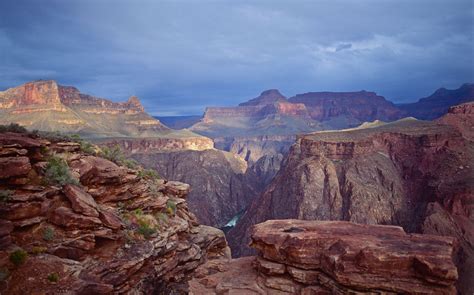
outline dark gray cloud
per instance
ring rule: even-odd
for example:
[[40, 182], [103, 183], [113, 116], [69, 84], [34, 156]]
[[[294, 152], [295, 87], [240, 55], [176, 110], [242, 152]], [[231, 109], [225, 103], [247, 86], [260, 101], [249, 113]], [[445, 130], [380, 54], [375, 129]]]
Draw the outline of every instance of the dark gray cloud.
[[288, 96], [309, 91], [331, 91], [372, 90], [394, 101], [410, 101], [430, 94], [438, 87], [454, 88], [465, 82], [474, 82], [474, 9], [472, 0], [419, 0], [273, 1], [190, 1], [49, 0], [17, 0], [0, 2], [0, 89], [37, 79], [55, 79], [63, 84], [76, 86], [84, 92], [121, 101], [134, 93], [138, 95], [152, 114], [199, 114], [207, 105], [233, 105], [253, 97], [266, 88], [278, 88]]

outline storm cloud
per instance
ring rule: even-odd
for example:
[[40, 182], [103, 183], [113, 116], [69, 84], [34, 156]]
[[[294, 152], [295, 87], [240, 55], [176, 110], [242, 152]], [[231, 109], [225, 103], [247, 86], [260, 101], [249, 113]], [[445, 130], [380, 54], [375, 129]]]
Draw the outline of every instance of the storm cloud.
[[462, 83], [474, 81], [474, 9], [472, 0], [416, 0], [276, 1], [124, 1], [117, 0], [101, 1], [80, 0], [55, 1], [16, 0], [0, 2], [0, 90], [32, 80], [53, 79], [64, 85], [74, 85], [83, 92], [120, 101], [132, 95], [139, 95], [149, 113], [160, 115], [185, 114], [201, 114], [205, 106], [235, 105], [242, 101], [256, 96], [265, 89], [277, 88], [287, 96], [310, 91], [339, 91], [370, 90], [397, 102], [411, 101], [430, 94], [439, 87], [458, 88]]

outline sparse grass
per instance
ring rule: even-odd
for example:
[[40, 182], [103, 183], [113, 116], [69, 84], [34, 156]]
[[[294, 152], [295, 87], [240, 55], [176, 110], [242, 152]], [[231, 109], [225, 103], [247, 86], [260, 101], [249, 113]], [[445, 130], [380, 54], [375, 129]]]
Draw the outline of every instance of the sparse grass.
[[47, 277], [48, 281], [51, 282], [58, 282], [59, 280], [59, 274], [57, 273], [50, 273]]
[[51, 155], [48, 160], [45, 171], [45, 175], [46, 181], [50, 184], [54, 184], [62, 186], [66, 184], [79, 184], [78, 180], [73, 177], [69, 171], [69, 167], [66, 161], [62, 158], [55, 155]]
[[48, 241], [52, 241], [54, 239], [55, 235], [55, 233], [54, 228], [50, 227], [46, 227], [43, 232], [43, 240]]
[[24, 263], [26, 260], [28, 256], [27, 252], [22, 249], [19, 249], [11, 253], [9, 258], [12, 263], [16, 266], [18, 266]]
[[8, 125], [0, 125], [0, 133], [10, 132], [19, 133], [28, 133], [28, 130], [22, 126], [16, 123], [12, 123]]
[[0, 202], [6, 202], [10, 200], [13, 193], [12, 191], [8, 190], [0, 190]]

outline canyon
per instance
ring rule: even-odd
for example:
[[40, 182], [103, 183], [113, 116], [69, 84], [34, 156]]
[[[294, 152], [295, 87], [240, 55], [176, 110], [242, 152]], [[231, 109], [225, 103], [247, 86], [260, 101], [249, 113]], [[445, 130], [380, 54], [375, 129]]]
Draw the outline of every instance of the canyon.
[[[473, 288], [472, 281], [474, 233], [473, 206], [474, 200], [473, 179], [474, 143], [459, 131], [473, 129], [473, 122], [472, 112], [474, 102], [452, 108], [446, 116], [437, 122], [419, 121], [415, 119], [405, 119], [390, 123], [365, 124], [359, 128], [336, 131], [322, 131], [299, 136], [283, 161], [281, 169], [262, 194], [254, 200], [237, 225], [228, 234], [229, 243], [235, 257], [256, 253], [247, 246], [250, 241], [252, 225], [272, 219], [341, 220], [365, 224], [388, 224], [401, 226], [408, 232], [426, 233], [456, 237], [462, 249], [458, 261], [461, 270], [459, 288], [467, 295]], [[457, 122], [453, 127], [439, 122]], [[460, 114], [463, 119], [453, 120], [454, 114]]]
[[[78, 134], [97, 145], [94, 152], [82, 150], [83, 141], [49, 132], [0, 133], [0, 190], [2, 194], [0, 230], [2, 273], [9, 281], [0, 280], [0, 289], [15, 294], [38, 287], [42, 292], [109, 293], [121, 290], [142, 293], [172, 290], [177, 293], [207, 294], [227, 292], [301, 294], [343, 294], [349, 292], [409, 292], [417, 289], [420, 293], [469, 294], [474, 289], [470, 279], [474, 265], [474, 187], [473, 102], [450, 106], [458, 100], [472, 100], [472, 84], [465, 84], [458, 90], [438, 91], [431, 98], [419, 100], [434, 106], [430, 118], [439, 118], [431, 122], [405, 118], [411, 112], [367, 91], [338, 93], [312, 92], [287, 98], [277, 90], [270, 90], [236, 107], [208, 108], [201, 121], [186, 129], [173, 131], [148, 114], [135, 96], [122, 104], [80, 93], [75, 87], [57, 85], [55, 81], [36, 81], [0, 92], [0, 124], [19, 123], [31, 130], [60, 131], [67, 135]], [[53, 158], [68, 165], [72, 184], [48, 184], [48, 162]], [[118, 147], [127, 156], [140, 164], [132, 168], [101, 158], [96, 150]], [[395, 284], [389, 282], [394, 271], [382, 258], [381, 253], [388, 253], [394, 264], [403, 266], [397, 274], [403, 280]], [[9, 259], [13, 253], [27, 253], [26, 263], [17, 266]], [[59, 276], [60, 284], [49, 282], [49, 275]], [[24, 278], [35, 278], [23, 287]], [[43, 238], [52, 231], [55, 239]], [[227, 240], [223, 232], [212, 227], [225, 228]], [[160, 174], [148, 174], [151, 168]], [[317, 245], [317, 256], [312, 256]]]
[[[230, 250], [222, 231], [199, 223], [188, 209], [186, 200], [190, 190], [189, 185], [144, 174], [142, 168], [131, 169], [82, 150], [80, 143], [39, 136], [30, 132], [15, 133], [2, 131], [0, 138], [0, 189], [2, 199], [0, 203], [0, 292], [8, 294], [41, 293], [107, 294], [224, 294], [344, 294], [348, 292], [383, 292], [390, 294], [405, 292], [454, 294], [458, 273], [452, 258], [456, 250], [454, 238], [426, 235], [408, 235], [399, 227], [362, 225], [346, 222], [312, 222], [297, 220], [276, 220], [260, 224], [253, 229], [251, 245], [260, 252], [258, 256], [230, 259]], [[65, 168], [57, 171], [58, 165]]]
[[[140, 175], [140, 170], [133, 170], [96, 156], [83, 152], [79, 143], [50, 140], [25, 133], [7, 133], [0, 134], [0, 191], [2, 195], [0, 206], [0, 259], [1, 271], [0, 292], [7, 294], [45, 293], [103, 294], [132, 293], [146, 294], [174, 289], [180, 290], [180, 285], [190, 278], [189, 273], [207, 260], [231, 256], [223, 232], [217, 229], [198, 224], [193, 214], [189, 212], [185, 198], [189, 191], [189, 185]], [[64, 169], [52, 174], [50, 169], [56, 169], [59, 161]]]

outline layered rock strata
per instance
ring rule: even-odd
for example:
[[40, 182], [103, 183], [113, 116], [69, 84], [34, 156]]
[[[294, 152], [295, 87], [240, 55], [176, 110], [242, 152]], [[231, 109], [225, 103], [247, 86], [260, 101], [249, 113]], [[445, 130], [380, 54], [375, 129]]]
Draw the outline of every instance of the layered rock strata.
[[82, 152], [79, 144], [71, 142], [60, 142], [38, 138], [28, 134], [0, 133], [0, 274], [0, 292], [7, 294], [55, 294], [59, 293], [90, 294], [120, 294], [124, 293], [147, 294], [179, 289], [195, 268], [209, 259], [226, 257], [230, 254], [222, 231], [198, 224], [194, 216], [188, 210], [185, 198], [189, 192], [189, 185], [141, 175], [138, 171], [119, 166], [105, 159]]
[[453, 238], [428, 235], [406, 234], [401, 227], [389, 226], [361, 225], [348, 222], [329, 221], [273, 220], [256, 225], [252, 233], [252, 246], [258, 250], [258, 256], [241, 258], [229, 261], [212, 261], [198, 268], [196, 276], [190, 283], [190, 294], [456, 294], [455, 284], [458, 277], [457, 269], [452, 260], [455, 250], [455, 242]]
[[472, 282], [474, 234], [473, 206], [474, 194], [473, 180], [474, 144], [452, 126], [409, 119], [379, 126], [332, 132], [319, 132], [299, 137], [282, 163], [282, 167], [264, 193], [255, 199], [236, 227], [230, 231], [228, 237], [235, 256], [247, 255], [253, 252], [245, 245], [249, 243], [251, 226], [266, 220], [292, 218], [307, 220], [343, 220], [366, 224], [389, 224], [403, 226], [408, 232], [423, 232], [456, 237], [460, 242], [462, 250], [457, 261], [460, 268], [460, 289], [469, 294], [473, 287]]
[[[30, 129], [68, 133], [78, 133], [85, 137], [175, 137], [173, 138], [187, 136], [192, 132], [185, 133], [172, 130], [165, 126], [158, 120], [147, 114], [137, 97], [132, 96], [125, 102], [116, 103], [110, 100], [81, 93], [76, 87], [59, 85], [54, 81], [50, 80], [46, 81], [41, 80], [26, 83], [17, 87], [11, 88], [0, 92], [0, 124], [17, 123]], [[196, 133], [191, 136], [198, 137]]]

